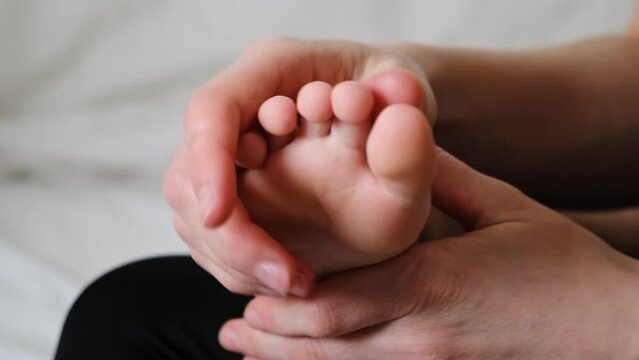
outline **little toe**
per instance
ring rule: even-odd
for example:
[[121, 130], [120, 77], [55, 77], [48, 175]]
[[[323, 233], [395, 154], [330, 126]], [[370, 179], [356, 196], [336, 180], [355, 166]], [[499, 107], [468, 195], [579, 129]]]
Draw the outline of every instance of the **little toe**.
[[278, 136], [284, 136], [289, 134], [297, 127], [297, 111], [293, 100], [285, 96], [274, 96], [265, 101], [260, 107], [258, 111], [258, 119], [264, 130], [273, 135]]
[[379, 114], [371, 131], [366, 146], [367, 160], [372, 172], [380, 182], [392, 192], [410, 201], [415, 201], [423, 199], [428, 195], [436, 172], [436, 150], [430, 125], [421, 110], [413, 106], [402, 104], [396, 104], [387, 107]]
[[300, 124], [300, 128], [302, 135], [315, 136], [326, 136], [330, 131], [330, 120], [334, 117], [331, 102], [331, 98], [332, 86], [326, 82], [316, 81], [306, 84], [299, 92], [297, 98], [297, 105], [298, 111], [302, 118]]
[[372, 91], [362, 83], [354, 81], [347, 81], [336, 85], [332, 92], [331, 97], [332, 106], [335, 116], [339, 121], [333, 122], [332, 130], [342, 143], [353, 148], [363, 148], [370, 130], [370, 120], [374, 102], [374, 97]]

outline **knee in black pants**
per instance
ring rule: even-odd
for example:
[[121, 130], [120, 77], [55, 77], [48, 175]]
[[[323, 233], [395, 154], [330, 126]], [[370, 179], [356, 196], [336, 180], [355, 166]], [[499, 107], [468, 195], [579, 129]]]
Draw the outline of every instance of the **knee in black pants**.
[[72, 306], [62, 332], [55, 360], [86, 359], [98, 360], [105, 359], [240, 359], [240, 356], [226, 352], [217, 342], [217, 334], [224, 321], [241, 315], [248, 298], [232, 294], [222, 287], [215, 279], [200, 268], [187, 256], [157, 258], [140, 261], [123, 266], [104, 275], [87, 287]]

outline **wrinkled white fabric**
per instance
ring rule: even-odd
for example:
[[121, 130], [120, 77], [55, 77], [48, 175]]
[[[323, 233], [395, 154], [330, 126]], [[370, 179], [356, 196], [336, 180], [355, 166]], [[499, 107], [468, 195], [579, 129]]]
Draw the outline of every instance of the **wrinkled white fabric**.
[[170, 212], [161, 195], [161, 175], [182, 135], [182, 110], [191, 93], [220, 69], [232, 62], [248, 44], [261, 37], [275, 35], [350, 39], [375, 42], [411, 41], [497, 48], [522, 48], [560, 43], [592, 35], [610, 33], [623, 30], [630, 18], [635, 0], [498, 0], [304, 1], [292, 0], [216, 1], [121, 0], [95, 1], [0, 0], [0, 360], [50, 359], [67, 309], [86, 283], [108, 269], [134, 258], [186, 251], [172, 229]]

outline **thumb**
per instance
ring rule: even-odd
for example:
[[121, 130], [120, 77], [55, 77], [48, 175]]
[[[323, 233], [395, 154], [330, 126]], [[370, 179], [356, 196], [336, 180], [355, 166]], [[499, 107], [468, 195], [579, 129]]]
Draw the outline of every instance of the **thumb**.
[[514, 187], [502, 181], [480, 173], [438, 147], [438, 171], [432, 189], [434, 206], [458, 221], [468, 230], [476, 230], [501, 223], [522, 220], [535, 205], [535, 203]]
[[385, 262], [372, 266], [353, 270], [334, 275], [319, 283], [311, 296], [307, 298], [258, 296], [247, 305], [243, 318], [255, 329], [283, 336], [335, 337], [405, 316], [416, 307], [416, 289], [422, 287], [423, 281], [415, 281], [420, 271], [422, 262], [419, 247], [414, 247], [398, 256]]

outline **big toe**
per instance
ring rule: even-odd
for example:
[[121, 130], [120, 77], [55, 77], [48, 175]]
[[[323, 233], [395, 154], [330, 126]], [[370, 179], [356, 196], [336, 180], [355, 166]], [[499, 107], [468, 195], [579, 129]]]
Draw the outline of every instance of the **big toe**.
[[398, 104], [406, 104], [425, 109], [426, 102], [424, 90], [422, 85], [412, 72], [402, 69], [389, 69], [364, 77], [361, 81], [371, 89], [375, 97], [375, 113], [378, 113], [389, 105]]
[[378, 180], [392, 192], [409, 200], [413, 201], [429, 194], [430, 187], [434, 179], [436, 168], [436, 150], [430, 125], [421, 110], [413, 106], [402, 104], [396, 104], [387, 107], [381, 111], [377, 118], [368, 138], [366, 146], [367, 159], [371, 170]]

